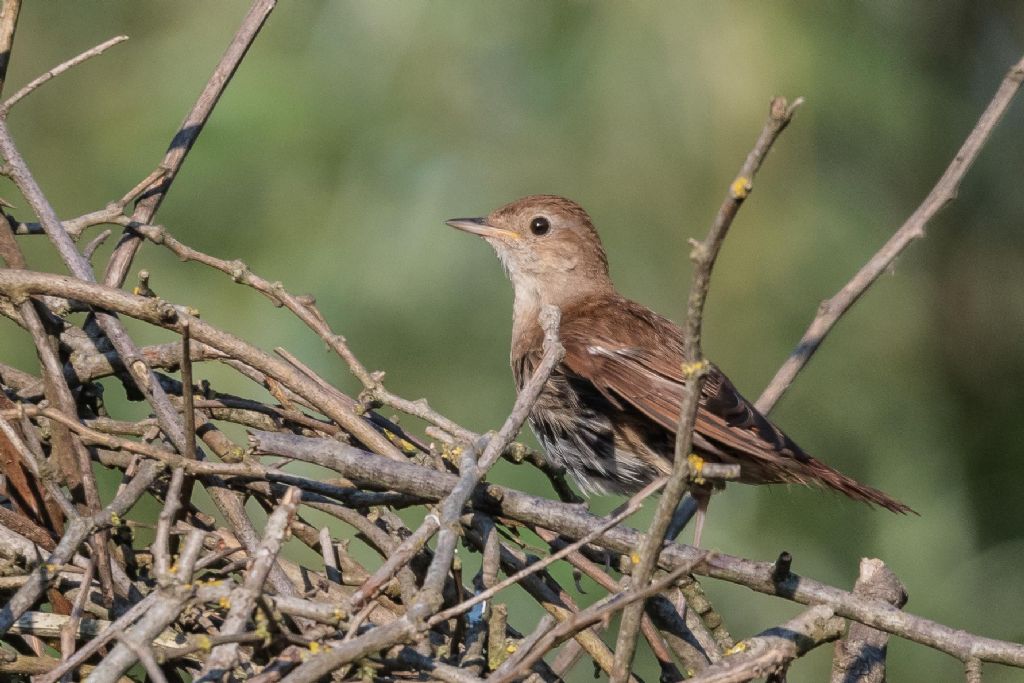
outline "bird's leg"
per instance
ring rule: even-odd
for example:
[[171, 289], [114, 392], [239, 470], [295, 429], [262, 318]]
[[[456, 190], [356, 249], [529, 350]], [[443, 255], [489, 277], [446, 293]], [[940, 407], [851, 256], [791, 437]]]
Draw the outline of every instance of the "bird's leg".
[[[693, 547], [700, 548], [702, 531], [712, 490], [708, 486], [695, 483], [690, 489], [683, 500], [677, 508], [670, 525], [670, 532], [680, 519], [681, 523], [676, 530], [672, 538], [679, 534], [689, 521], [691, 517], [695, 517], [695, 526]], [[676, 609], [685, 620], [688, 607], [684, 593], [680, 590]]]
[[665, 538], [675, 540], [691, 520], [699, 507], [697, 501], [690, 491], [688, 492], [677, 507], [669, 524]]
[[700, 455], [693, 453], [688, 456], [691, 486], [689, 492], [697, 502], [695, 532], [693, 546], [699, 548], [701, 539], [702, 531], [711, 494], [711, 486], [702, 474], [705, 461]]
[[699, 548], [706, 513], [709, 503], [712, 488], [708, 481], [702, 476], [702, 472], [705, 460], [695, 453], [688, 457], [690, 469], [690, 485], [686, 497], [682, 500], [674, 513], [666, 534], [666, 538], [676, 539], [695, 514], [696, 516], [695, 530], [693, 546]]
[[702, 486], [700, 487], [694, 487], [691, 492], [697, 504], [695, 527], [693, 546], [699, 549], [701, 542], [701, 538], [703, 526], [705, 521], [711, 495], [710, 489]]

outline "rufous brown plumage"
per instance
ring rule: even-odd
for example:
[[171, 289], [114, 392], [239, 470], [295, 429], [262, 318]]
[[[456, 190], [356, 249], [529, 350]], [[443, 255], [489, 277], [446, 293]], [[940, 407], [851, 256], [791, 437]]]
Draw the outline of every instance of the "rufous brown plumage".
[[[555, 305], [561, 310], [559, 337], [566, 353], [532, 410], [529, 420], [550, 461], [567, 469], [586, 492], [634, 493], [657, 477], [670, 473], [683, 384], [683, 332], [676, 324], [618, 293], [609, 278], [607, 257], [589, 216], [576, 202], [554, 195], [535, 195], [519, 199], [481, 218], [453, 219], [447, 224], [482, 237], [495, 249], [513, 285], [514, 303], [511, 362], [517, 389], [528, 380], [541, 357], [543, 334], [537, 317], [543, 305]], [[905, 514], [910, 508], [877, 489], [863, 485], [807, 454], [741, 395], [725, 375], [712, 364], [702, 386], [693, 440], [695, 451], [708, 461], [739, 464], [742, 483], [795, 483], [828, 487], [855, 499]]]

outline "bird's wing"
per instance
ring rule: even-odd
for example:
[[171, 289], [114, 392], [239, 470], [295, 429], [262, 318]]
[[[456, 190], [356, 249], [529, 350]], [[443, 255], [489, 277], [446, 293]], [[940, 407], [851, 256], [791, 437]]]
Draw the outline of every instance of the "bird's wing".
[[[686, 380], [683, 370], [682, 331], [668, 320], [620, 296], [590, 303], [593, 310], [564, 311], [560, 334], [566, 353], [563, 362], [570, 372], [593, 385], [614, 407], [636, 411], [664, 429], [674, 433], [678, 425], [682, 393]], [[851, 497], [901, 513], [912, 512], [909, 507], [881, 491], [861, 484], [808, 455], [742, 396], [720, 370], [712, 364], [704, 378], [695, 424], [694, 444], [697, 449], [741, 464], [741, 480], [753, 483], [787, 482], [824, 485]], [[609, 306], [621, 309], [621, 315], [607, 315]]]
[[[669, 431], [676, 432], [684, 383], [681, 330], [670, 322], [631, 302], [623, 301], [622, 305], [637, 308], [617, 319], [629, 321], [629, 330], [606, 325], [596, 328], [581, 316], [562, 324], [561, 335], [566, 352], [564, 362], [573, 373], [586, 379], [609, 400], [620, 406], [627, 404]], [[705, 377], [698, 408], [696, 431], [700, 437], [727, 452], [736, 452], [750, 457], [773, 470], [789, 470], [778, 457], [802, 462], [809, 458], [786, 435], [759, 412], [736, 389], [720, 370], [712, 364]]]

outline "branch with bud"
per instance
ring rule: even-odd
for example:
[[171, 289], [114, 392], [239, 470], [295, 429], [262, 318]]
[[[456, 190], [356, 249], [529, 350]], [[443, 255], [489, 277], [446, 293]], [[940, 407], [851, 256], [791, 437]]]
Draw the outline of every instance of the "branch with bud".
[[[633, 496], [621, 510], [601, 518], [581, 508], [559, 471], [514, 439], [563, 351], [558, 338], [558, 310], [544, 312], [544, 356], [498, 432], [480, 435], [439, 413], [424, 400], [408, 400], [386, 389], [382, 374], [366, 369], [310, 298], [260, 276], [241, 261], [219, 258], [187, 245], [153, 220], [196, 138], [275, 3], [256, 0], [158, 167], [117, 200], [82, 216], [61, 220], [39, 186], [6, 125], [6, 117], [38, 87], [122, 40], [114, 38], [48, 71], [0, 105], [0, 169], [25, 197], [35, 216], [16, 218], [6, 206], [7, 228], [0, 230], [0, 313], [22, 328], [41, 361], [36, 375], [0, 364], [0, 464], [9, 507], [0, 507], [0, 542], [6, 549], [0, 587], [0, 638], [21, 645], [18, 656], [0, 658], [0, 674], [30, 674], [43, 683], [87, 673], [94, 682], [132, 679], [137, 664], [154, 680], [187, 675], [206, 682], [235, 676], [300, 683], [334, 675], [392, 680], [422, 676], [458, 683], [558, 680], [585, 655], [614, 680], [633, 680], [632, 651], [639, 635], [650, 643], [665, 680], [744, 680], [785, 671], [810, 649], [840, 637], [833, 677], [866, 682], [884, 676], [884, 642], [893, 635], [961, 659], [969, 680], [979, 680], [983, 661], [1024, 668], [1024, 646], [956, 630], [901, 609], [905, 596], [872, 587], [899, 584], [878, 561], [868, 564], [852, 593], [794, 574], [789, 554], [770, 564], [663, 541], [673, 512], [691, 479], [736, 479], [738, 467], [694, 462], [688, 456], [699, 382], [706, 367], [700, 348], [701, 319], [715, 257], [766, 153], [798, 105], [775, 99], [766, 128], [732, 184], [707, 239], [694, 245], [695, 270], [687, 320], [688, 397], [673, 476]], [[160, 281], [147, 273], [131, 293], [123, 287], [135, 255], [146, 244], [170, 250], [182, 260], [216, 270], [294, 314], [337, 355], [363, 387], [360, 396], [348, 396], [283, 348], [272, 354], [160, 297]], [[1024, 77], [1024, 60], [1011, 71], [960, 154], [926, 201], [881, 253], [822, 311], [799, 349], [761, 399], [769, 409], [836, 321], [949, 199]], [[810, 607], [803, 615], [737, 644], [700, 588], [706, 579], [733, 583]], [[488, 483], [488, 470], [501, 458], [546, 474], [558, 500]], [[146, 401], [152, 417], [134, 421], [106, 414], [98, 381], [118, 377], [130, 399]], [[17, 240], [45, 235], [72, 275], [31, 272]], [[552, 570], [563, 565], [592, 578], [607, 594], [584, 608]], [[251, 382], [252, 393], [230, 395], [201, 378], [208, 363], [220, 363]], [[121, 240], [98, 278], [91, 261], [105, 232], [80, 249], [86, 231], [104, 226], [122, 229]], [[126, 318], [174, 332], [181, 342], [140, 347], [122, 323]], [[643, 534], [626, 525], [648, 496], [664, 486], [655, 524]], [[7, 0], [0, 11], [0, 56], [11, 53], [19, 3]], [[511, 587], [520, 585], [546, 616], [531, 622], [510, 602]], [[385, 407], [427, 421], [426, 435], [415, 434], [378, 412]], [[116, 491], [100, 491], [94, 468], [106, 467], [122, 477]], [[624, 613], [615, 650], [603, 640], [612, 615]], [[480, 570], [470, 576], [458, 549], [481, 554]], [[331, 475], [314, 479], [291, 465], [312, 463]], [[152, 545], [135, 543], [135, 529], [156, 527]], [[219, 517], [209, 516], [197, 504], [200, 491], [214, 501]], [[158, 500], [160, 515], [148, 519], [139, 500]], [[299, 563], [287, 549], [291, 540], [310, 549]], [[228, 425], [247, 429], [249, 442], [236, 442]], [[547, 547], [531, 547], [522, 531], [534, 533]], [[310, 511], [330, 519], [314, 525]]]

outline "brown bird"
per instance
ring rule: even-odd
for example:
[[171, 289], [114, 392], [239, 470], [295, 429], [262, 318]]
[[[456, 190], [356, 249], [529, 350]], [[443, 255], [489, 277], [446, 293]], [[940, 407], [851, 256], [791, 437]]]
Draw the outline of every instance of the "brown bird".
[[[542, 306], [555, 305], [561, 312], [559, 335], [566, 354], [547, 382], [530, 415], [530, 423], [552, 464], [564, 466], [585, 492], [632, 494], [671, 470], [683, 383], [683, 331], [674, 323], [617, 292], [609, 276], [607, 256], [588, 214], [576, 202], [549, 194], [521, 198], [483, 217], [448, 220], [448, 225], [484, 238], [495, 250], [514, 287], [514, 300], [511, 363], [517, 389], [521, 389], [542, 357], [543, 332], [538, 319]], [[877, 489], [863, 485], [807, 454], [741, 395], [726, 376], [712, 364], [703, 384], [693, 438], [694, 450], [707, 461], [740, 464], [742, 483], [795, 483], [830, 488], [861, 501], [904, 514], [912, 509]]]

